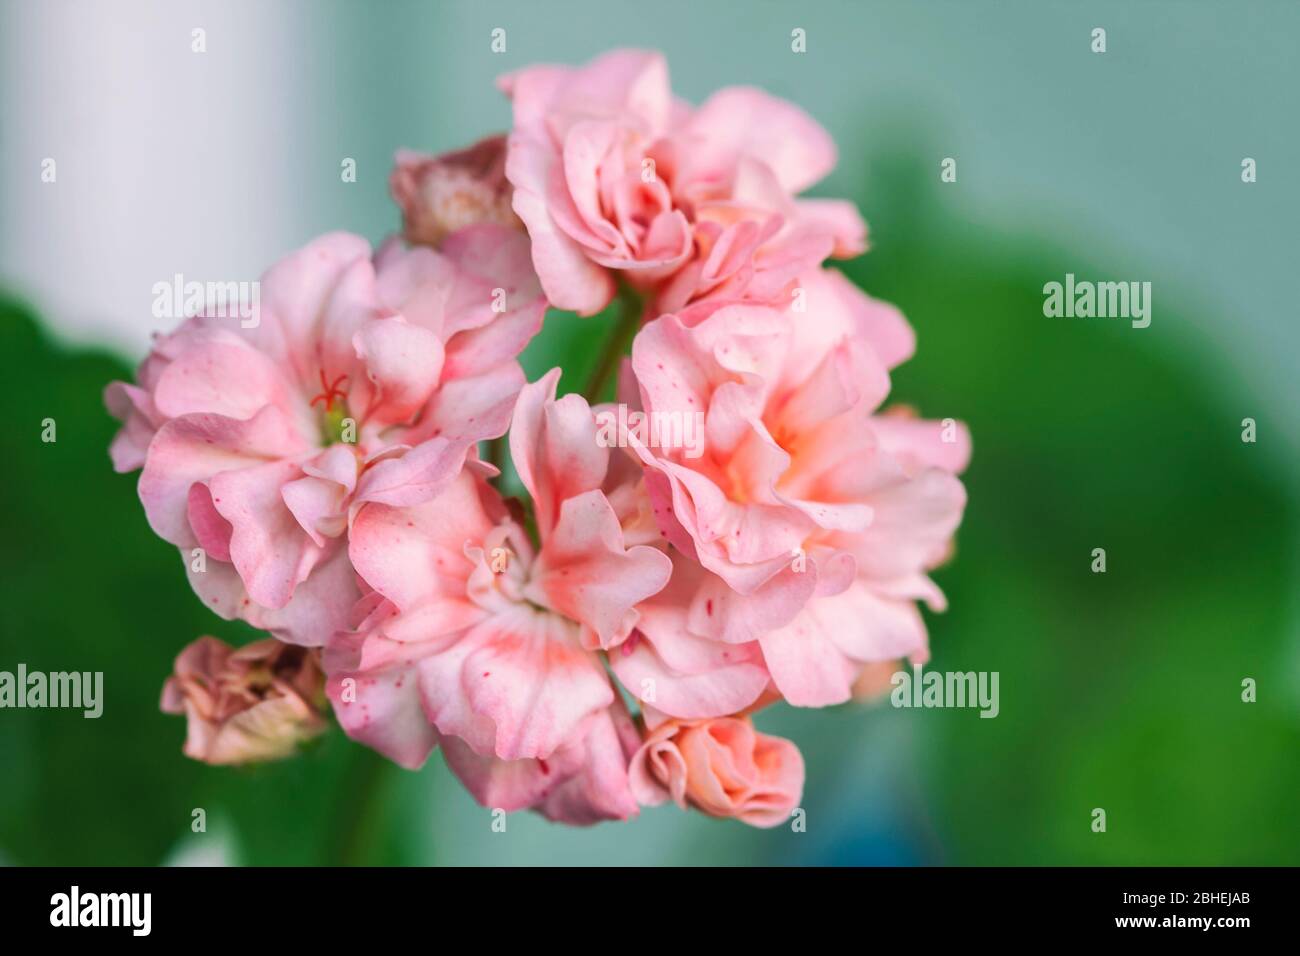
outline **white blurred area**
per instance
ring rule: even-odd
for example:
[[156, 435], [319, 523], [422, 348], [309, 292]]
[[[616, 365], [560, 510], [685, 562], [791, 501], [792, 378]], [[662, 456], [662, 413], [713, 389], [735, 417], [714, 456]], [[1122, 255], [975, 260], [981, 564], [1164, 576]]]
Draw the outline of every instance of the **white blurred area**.
[[[254, 279], [304, 233], [306, 220], [291, 152], [283, 146], [311, 133], [301, 108], [311, 76], [284, 66], [285, 53], [300, 47], [309, 28], [303, 8], [272, 3], [7, 1], [0, 8], [0, 89], [4, 101], [0, 134], [0, 284], [30, 301], [62, 338], [112, 344], [128, 356], [141, 356], [158, 321], [151, 314], [153, 284], [179, 273], [198, 281]], [[205, 29], [206, 53], [192, 52], [193, 29]], [[56, 182], [41, 182], [45, 159], [54, 159]]]

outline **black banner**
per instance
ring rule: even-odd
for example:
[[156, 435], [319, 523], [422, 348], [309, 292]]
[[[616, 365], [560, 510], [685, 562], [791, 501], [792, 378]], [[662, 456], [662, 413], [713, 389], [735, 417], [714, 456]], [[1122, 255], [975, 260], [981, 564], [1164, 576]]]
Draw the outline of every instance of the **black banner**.
[[187, 940], [236, 934], [244, 941], [337, 942], [354, 934], [367, 938], [432, 933], [431, 944], [471, 926], [565, 934], [564, 924], [576, 920], [585, 935], [606, 920], [650, 934], [668, 915], [730, 938], [737, 922], [748, 927], [779, 919], [795, 932], [820, 933], [823, 919], [833, 919], [838, 931], [859, 920], [855, 934], [870, 941], [923, 930], [926, 937], [969, 934], [983, 941], [1107, 935], [1179, 941], [1202, 938], [1229, 945], [1244, 932], [1281, 932], [1293, 917], [1295, 872], [1288, 869], [1199, 868], [997, 869], [743, 869], [623, 870], [616, 874], [577, 869], [554, 869], [544, 874], [521, 869], [418, 870], [408, 869], [91, 869], [39, 868], [0, 870], [0, 922], [8, 938], [76, 932], [82, 938]]

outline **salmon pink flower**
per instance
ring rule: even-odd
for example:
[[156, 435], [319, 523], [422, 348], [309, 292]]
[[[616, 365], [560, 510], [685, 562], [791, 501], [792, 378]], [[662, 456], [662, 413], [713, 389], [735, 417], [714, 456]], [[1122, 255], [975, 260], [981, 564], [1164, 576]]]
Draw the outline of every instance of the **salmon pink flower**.
[[677, 449], [639, 445], [658, 522], [673, 546], [709, 570], [686, 612], [686, 625], [703, 637], [738, 645], [757, 639], [775, 686], [795, 705], [816, 706], [847, 700], [857, 672], [865, 662], [925, 654], [925, 631], [913, 602], [922, 598], [938, 609], [944, 600], [925, 573], [944, 558], [964, 505], [964, 489], [954, 474], [964, 468], [970, 450], [965, 428], [874, 414], [889, 389], [888, 370], [912, 353], [913, 335], [896, 309], [870, 299], [833, 271], [820, 271], [800, 280], [808, 315], [748, 304], [702, 304], [659, 318], [642, 329], [634, 344], [632, 366], [648, 413], [704, 415], [704, 453], [692, 459]]
[[643, 805], [658, 805], [670, 799], [683, 809], [689, 804], [714, 817], [732, 817], [758, 827], [775, 827], [787, 821], [801, 799], [805, 772], [801, 753], [791, 741], [755, 732], [749, 716], [727, 716], [695, 721], [666, 720], [651, 710], [647, 714], [648, 731], [644, 742], [633, 758], [629, 774], [633, 792]]
[[204, 636], [187, 646], [176, 659], [174, 674], [164, 683], [162, 711], [187, 716], [186, 756], [211, 764], [236, 764], [279, 759], [293, 754], [301, 743], [322, 733], [327, 725], [324, 716], [324, 676], [319, 665], [318, 652], [265, 639], [235, 650], [216, 638]]
[[837, 156], [828, 133], [793, 105], [751, 88], [724, 88], [696, 110], [673, 97], [662, 55], [621, 49], [604, 55], [584, 67], [536, 66], [503, 77], [499, 85], [513, 100], [514, 126], [510, 134], [506, 174], [514, 188], [513, 206], [532, 238], [534, 264], [549, 299], [557, 307], [591, 315], [609, 304], [619, 278], [659, 300], [651, 315], [706, 297], [779, 300], [792, 280], [830, 255], [851, 256], [865, 249], [865, 226], [851, 203], [793, 198], [829, 172]]
[[[638, 624], [637, 605], [660, 590], [669, 578], [671, 563], [662, 550], [643, 544], [630, 544], [613, 501], [625, 497], [610, 485], [609, 450], [597, 443], [595, 416], [578, 395], [554, 399], [558, 370], [521, 390], [510, 435], [514, 464], [535, 505], [538, 548], [495, 491], [471, 471], [465, 471], [435, 498], [406, 507], [370, 502], [356, 512], [350, 542], [351, 561], [372, 592], [358, 604], [356, 633], [338, 636], [326, 653], [330, 697], [345, 731], [407, 767], [419, 766], [441, 738], [459, 738], [447, 754], [453, 768], [472, 781], [481, 797], [509, 784], [517, 794], [555, 794], [552, 770], [573, 781], [561, 801], [594, 787], [608, 798], [607, 805], [635, 809], [602, 785], [618, 735], [604, 726], [617, 699], [598, 651], [621, 644]], [[638, 508], [624, 512], [634, 522]]]
[[[900, 311], [861, 292], [825, 261], [864, 252], [867, 227], [852, 202], [804, 197], [836, 165], [832, 137], [800, 108], [752, 87], [724, 87], [696, 106], [674, 97], [662, 55], [617, 49], [578, 67], [533, 65], [498, 79], [513, 109], [512, 130], [443, 156], [398, 152], [389, 183], [404, 229], [376, 252], [359, 236], [331, 233], [284, 259], [264, 276], [252, 327], [205, 313], [158, 337], [133, 382], [109, 385], [104, 400], [123, 424], [109, 451], [118, 471], [142, 469], [138, 489], [151, 527], [184, 555], [195, 592], [216, 611], [274, 634], [239, 651], [206, 637], [183, 650], [164, 689], [163, 710], [188, 715], [186, 754], [216, 764], [276, 758], [322, 730], [325, 699], [347, 735], [408, 769], [422, 766], [434, 748], [480, 804], [575, 825], [627, 819], [664, 801], [767, 828], [787, 822], [802, 797], [805, 762], [792, 742], [756, 732], [751, 714], [773, 702], [815, 707], [878, 695], [896, 668], [928, 659], [928, 637], [919, 605], [946, 606], [929, 573], [949, 556], [964, 507], [970, 436], [957, 420], [923, 421], [905, 407], [885, 408], [892, 370], [914, 353], [915, 335]], [[527, 385], [518, 359], [550, 305], [590, 316], [619, 296], [621, 316], [587, 388], [601, 394], [633, 335], [614, 406], [557, 393], [560, 368]], [[504, 435], [525, 500], [504, 497], [495, 442], [489, 464], [477, 449]]]
[[364, 501], [403, 503], [431, 497], [474, 459], [476, 442], [504, 433], [523, 375], [515, 357], [539, 326], [545, 305], [529, 264], [526, 238], [513, 231], [485, 223], [450, 236], [440, 251], [389, 245], [373, 261], [365, 239], [341, 233], [320, 238], [272, 268], [262, 280], [260, 316], [251, 329], [208, 315], [189, 319], [176, 332], [160, 337], [140, 370], [138, 384], [113, 383], [106, 392], [108, 407], [126, 421], [111, 450], [119, 471], [144, 466], [138, 489], [151, 525], [159, 535], [183, 551], [196, 592], [225, 618], [239, 616], [292, 642], [319, 645], [343, 623], [358, 595], [346, 554], [346, 530], [351, 509]]

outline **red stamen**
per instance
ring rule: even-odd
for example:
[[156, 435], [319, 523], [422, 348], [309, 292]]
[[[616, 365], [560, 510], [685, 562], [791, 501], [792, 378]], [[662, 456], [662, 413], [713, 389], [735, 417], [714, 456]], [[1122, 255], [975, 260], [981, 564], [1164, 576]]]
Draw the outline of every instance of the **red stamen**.
[[335, 379], [333, 383], [328, 383], [323, 368], [319, 372], [320, 381], [323, 391], [312, 398], [310, 405], [314, 406], [319, 401], [324, 400], [326, 412], [332, 411], [332, 404], [335, 397], [342, 399], [346, 399], [346, 391], [339, 388], [340, 384], [347, 382], [348, 376], [342, 375]]

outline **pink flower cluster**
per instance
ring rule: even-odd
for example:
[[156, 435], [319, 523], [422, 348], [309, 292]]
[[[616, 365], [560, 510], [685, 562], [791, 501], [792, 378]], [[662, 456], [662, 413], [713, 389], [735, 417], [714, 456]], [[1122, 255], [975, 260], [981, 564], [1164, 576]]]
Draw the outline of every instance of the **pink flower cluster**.
[[[345, 733], [406, 767], [420, 767], [435, 747], [480, 803], [578, 824], [629, 817], [664, 800], [764, 827], [783, 823], [802, 799], [804, 764], [794, 743], [755, 731], [754, 714], [771, 703], [826, 707], [875, 688], [899, 659], [926, 660], [928, 638], [917, 604], [945, 605], [928, 572], [947, 557], [966, 499], [958, 475], [971, 454], [965, 427], [882, 410], [893, 368], [913, 354], [915, 337], [898, 310], [861, 292], [824, 261], [863, 252], [867, 228], [851, 203], [798, 197], [836, 164], [831, 137], [797, 107], [752, 88], [725, 88], [696, 108], [673, 97], [662, 56], [616, 50], [583, 67], [534, 66], [501, 79], [515, 110], [511, 132], [443, 157], [401, 153], [391, 181], [405, 230], [376, 252], [355, 235], [327, 234], [265, 274], [255, 328], [200, 314], [157, 340], [133, 383], [110, 384], [105, 401], [124, 424], [110, 451], [118, 471], [142, 468], [138, 491], [152, 528], [181, 551], [195, 592], [222, 617], [243, 619], [275, 637], [235, 652], [207, 637], [182, 651], [163, 706], [189, 716], [188, 755], [221, 763], [280, 757], [324, 727], [322, 689]], [[594, 314], [617, 295], [639, 325], [617, 387], [621, 407], [559, 392], [560, 368], [528, 384], [517, 359], [552, 307]], [[691, 449], [630, 428], [628, 410], [653, 421], [699, 423]], [[500, 465], [481, 454], [508, 433], [508, 453], [527, 498], [506, 497]]]

